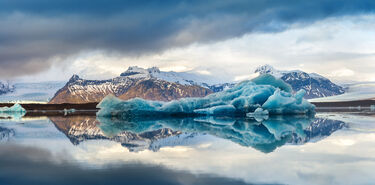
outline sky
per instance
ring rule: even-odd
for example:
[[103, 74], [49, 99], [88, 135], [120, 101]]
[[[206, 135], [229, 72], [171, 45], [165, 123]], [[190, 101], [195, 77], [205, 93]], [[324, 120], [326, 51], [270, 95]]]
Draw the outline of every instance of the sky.
[[141, 1], [114, 0], [110, 1], [98, 0], [56, 0], [52, 1], [42, 0], [0, 0], [0, 79], [7, 80], [40, 81], [52, 81], [67, 80], [74, 73], [89, 79], [105, 79], [117, 76], [131, 66], [150, 67], [157, 66], [162, 70], [185, 71], [202, 74], [229, 81], [251, 78], [256, 67], [267, 63], [281, 70], [299, 69], [308, 72], [315, 72], [325, 76], [336, 82], [367, 81], [375, 81], [375, 0], [325, 0], [303, 1], [292, 0], [276, 1], [268, 0], [250, 1], [246, 0], [216, 1], [212, 0], [202, 1], [157, 0]]

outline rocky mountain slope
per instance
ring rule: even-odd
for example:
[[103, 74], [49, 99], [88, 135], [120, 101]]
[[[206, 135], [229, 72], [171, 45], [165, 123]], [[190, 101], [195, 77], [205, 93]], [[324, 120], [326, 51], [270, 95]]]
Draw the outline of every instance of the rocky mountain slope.
[[130, 99], [136, 97], [140, 97], [146, 99], [153, 100], [168, 101], [185, 97], [202, 97], [212, 93], [212, 90], [196, 85], [181, 84], [167, 81], [149, 76], [144, 76], [135, 74], [131, 75], [123, 75], [121, 76], [107, 80], [85, 80], [74, 74], [64, 87], [57, 91], [55, 95], [49, 103], [77, 103], [100, 102], [103, 98], [109, 94], [112, 94], [123, 99]]
[[291, 85], [294, 91], [298, 91], [298, 90], [302, 89], [306, 90], [306, 94], [304, 98], [309, 99], [314, 98], [325, 97], [343, 94], [345, 92], [344, 88], [332, 82], [328, 79], [322, 76], [315, 73], [307, 73], [299, 70], [285, 71], [281, 71], [276, 69], [269, 65], [265, 65], [258, 67], [255, 71], [255, 73], [266, 74], [264, 73], [270, 74], [285, 81], [287, 83]]
[[210, 89], [214, 92], [219, 92], [225, 89], [233, 87], [236, 84], [232, 83], [217, 83], [220, 81], [215, 78], [211, 76], [195, 74], [196, 73], [181, 72], [167, 71], [169, 72], [161, 71], [158, 67], [147, 68], [147, 69], [135, 66], [131, 66], [124, 72], [119, 75], [134, 79], [141, 78], [152, 78], [166, 81], [183, 85], [195, 85], [203, 87]]
[[145, 79], [143, 80], [137, 81], [134, 85], [129, 88], [126, 92], [118, 97], [125, 100], [131, 99], [137, 97], [150, 100], [169, 101], [186, 97], [203, 97], [213, 92], [208, 89], [195, 85], [182, 85], [177, 83], [173, 83], [161, 80], [149, 79]]

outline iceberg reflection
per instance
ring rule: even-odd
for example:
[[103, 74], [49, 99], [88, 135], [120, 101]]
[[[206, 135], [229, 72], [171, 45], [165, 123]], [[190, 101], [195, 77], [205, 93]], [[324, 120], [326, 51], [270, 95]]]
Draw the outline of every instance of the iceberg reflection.
[[101, 117], [74, 116], [66, 117], [51, 117], [50, 119], [60, 131], [62, 131], [70, 140], [74, 145], [87, 140], [99, 139], [112, 140], [120, 143], [131, 151], [153, 150], [157, 151], [164, 146], [177, 146], [181, 144], [189, 144], [190, 140], [199, 135], [209, 135], [231, 141], [245, 147], [251, 147], [262, 152], [267, 153], [274, 151], [276, 148], [288, 144], [303, 144], [311, 140], [316, 141], [321, 139], [346, 126], [344, 122], [334, 120], [304, 116], [272, 116], [265, 120], [242, 118], [216, 117], [180, 118], [170, 118], [153, 120], [149, 118], [143, 119], [137, 118], [125, 119]]

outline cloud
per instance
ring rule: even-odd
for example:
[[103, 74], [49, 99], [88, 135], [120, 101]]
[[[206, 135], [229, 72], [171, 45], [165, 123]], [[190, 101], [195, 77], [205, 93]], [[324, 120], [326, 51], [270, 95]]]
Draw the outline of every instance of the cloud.
[[355, 72], [349, 69], [345, 68], [342, 68], [337, 70], [331, 71], [333, 72], [329, 75], [331, 76], [336, 77], [345, 77], [352, 76], [356, 73]]
[[1, 76], [14, 76], [37, 73], [47, 69], [59, 59], [63, 59], [83, 51], [98, 50], [114, 51], [129, 56], [138, 56], [153, 53], [160, 53], [172, 48], [183, 47], [196, 43], [210, 43], [241, 36], [247, 33], [262, 32], [279, 32], [289, 28], [293, 24], [307, 24], [330, 17], [373, 13], [375, 2], [362, 0], [356, 1], [347, 0], [287, 1], [243, 1], [239, 0], [233, 1], [141, 1], [123, 1], [115, 0], [110, 2], [97, 0], [84, 0], [79, 2], [71, 0], [61, 0], [50, 2], [42, 0], [29, 1], [25, 0], [17, 1], [0, 1], [0, 8], [0, 72]]

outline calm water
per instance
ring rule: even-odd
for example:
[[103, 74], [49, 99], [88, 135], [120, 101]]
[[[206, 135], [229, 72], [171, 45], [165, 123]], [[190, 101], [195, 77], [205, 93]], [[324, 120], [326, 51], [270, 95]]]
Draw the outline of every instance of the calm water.
[[375, 184], [375, 117], [345, 114], [322, 113], [312, 117], [277, 117], [250, 119], [212, 118], [167, 119], [155, 120], [132, 120], [100, 119], [90, 116], [74, 116], [0, 119], [0, 184], [170, 184], [322, 184]]

